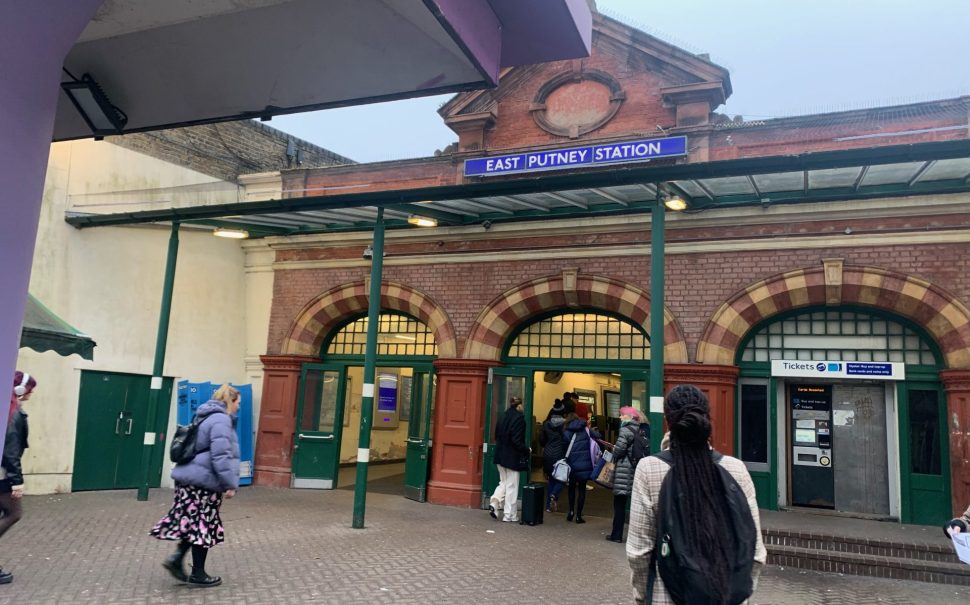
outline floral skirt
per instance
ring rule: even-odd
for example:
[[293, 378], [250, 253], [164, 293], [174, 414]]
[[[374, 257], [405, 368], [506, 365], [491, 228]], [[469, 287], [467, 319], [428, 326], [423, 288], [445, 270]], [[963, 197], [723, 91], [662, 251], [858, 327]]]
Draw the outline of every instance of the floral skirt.
[[176, 487], [173, 505], [169, 512], [151, 529], [150, 535], [162, 540], [184, 541], [208, 548], [224, 542], [224, 529], [220, 516], [220, 510], [223, 494], [192, 486], [183, 485]]

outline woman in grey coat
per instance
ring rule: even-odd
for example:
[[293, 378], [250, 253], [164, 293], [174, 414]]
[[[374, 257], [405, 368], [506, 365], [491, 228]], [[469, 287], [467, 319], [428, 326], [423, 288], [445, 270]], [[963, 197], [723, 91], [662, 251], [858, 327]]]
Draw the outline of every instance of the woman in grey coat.
[[615, 469], [613, 492], [613, 517], [612, 532], [607, 536], [606, 540], [623, 543], [623, 531], [626, 515], [626, 507], [632, 490], [633, 480], [636, 468], [632, 458], [632, 447], [639, 428], [641, 417], [640, 412], [635, 408], [626, 405], [620, 409], [620, 418], [621, 424], [617, 440], [613, 449]]
[[[178, 541], [176, 552], [164, 560], [163, 565], [176, 579], [193, 585], [207, 587], [221, 585], [221, 577], [208, 575], [204, 568], [209, 548], [224, 541], [224, 530], [220, 515], [223, 498], [233, 498], [239, 483], [240, 453], [234, 425], [240, 402], [240, 392], [226, 383], [213, 394], [213, 398], [200, 406], [196, 412], [196, 417], [201, 419], [196, 436], [196, 454], [190, 462], [177, 465], [171, 473], [176, 485], [173, 506], [149, 533], [159, 539]], [[184, 556], [192, 549], [192, 574], [187, 576], [183, 567]]]

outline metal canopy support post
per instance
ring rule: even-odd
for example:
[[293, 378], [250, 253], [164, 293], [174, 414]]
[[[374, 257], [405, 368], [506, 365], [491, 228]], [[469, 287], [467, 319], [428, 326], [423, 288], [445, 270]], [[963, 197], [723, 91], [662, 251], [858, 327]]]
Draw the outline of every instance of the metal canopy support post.
[[155, 424], [159, 399], [163, 382], [162, 376], [165, 357], [179, 241], [178, 237], [179, 223], [174, 220], [169, 241], [163, 289], [152, 374], [143, 446], [141, 458], [141, 481], [138, 488], [137, 497], [138, 501], [148, 501], [151, 461], [156, 442], [157, 432]]
[[649, 416], [651, 428], [651, 451], [659, 451], [663, 435], [664, 321], [664, 248], [665, 210], [662, 189], [658, 184], [656, 202], [651, 214], [651, 261], [650, 284], [650, 345]]
[[383, 207], [379, 207], [375, 222], [372, 249], [372, 263], [368, 304], [367, 335], [365, 350], [361, 411], [352, 528], [359, 529], [364, 527], [368, 466], [375, 392], [376, 354], [378, 331], [380, 319], [380, 307], [384, 238]]

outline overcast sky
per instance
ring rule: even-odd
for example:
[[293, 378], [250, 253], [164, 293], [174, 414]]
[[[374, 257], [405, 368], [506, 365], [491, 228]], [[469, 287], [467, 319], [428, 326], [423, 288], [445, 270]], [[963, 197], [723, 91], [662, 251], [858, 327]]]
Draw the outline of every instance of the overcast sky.
[[[600, 10], [693, 53], [709, 53], [712, 60], [730, 71], [734, 93], [718, 111], [754, 119], [895, 104], [970, 94], [970, 0], [675, 0], [597, 0]], [[451, 95], [277, 117], [269, 124], [353, 159], [364, 162], [427, 156], [458, 139], [435, 112]]]

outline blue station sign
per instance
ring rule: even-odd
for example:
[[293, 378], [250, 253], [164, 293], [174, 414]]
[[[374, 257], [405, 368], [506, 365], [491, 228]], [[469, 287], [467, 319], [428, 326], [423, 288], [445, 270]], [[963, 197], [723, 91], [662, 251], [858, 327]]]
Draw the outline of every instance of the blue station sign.
[[467, 159], [464, 164], [464, 176], [495, 176], [518, 173], [626, 163], [645, 162], [653, 159], [675, 157], [687, 155], [687, 138], [683, 136], [641, 140], [604, 144], [573, 148], [548, 150], [509, 155]]

